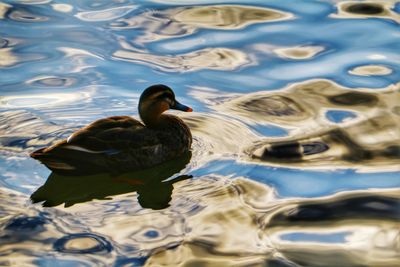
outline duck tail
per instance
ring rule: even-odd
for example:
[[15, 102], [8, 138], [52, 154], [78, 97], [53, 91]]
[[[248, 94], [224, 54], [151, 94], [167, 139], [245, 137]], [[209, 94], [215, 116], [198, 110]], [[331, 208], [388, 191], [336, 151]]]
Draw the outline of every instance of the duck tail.
[[103, 172], [108, 170], [107, 165], [102, 155], [90, 155], [91, 160], [87, 160], [88, 156], [88, 153], [80, 150], [71, 149], [65, 146], [66, 142], [65, 140], [54, 145], [46, 148], [42, 148], [31, 153], [30, 156], [35, 159], [39, 161], [52, 171], [58, 174], [65, 175], [75, 175], [73, 176], [85, 175], [99, 172]]
[[35, 159], [39, 160], [44, 157], [47, 156], [45, 155], [47, 154], [42, 152], [46, 149], [45, 148], [41, 148], [41, 149], [35, 151], [31, 153], [30, 152], [30, 157], [34, 158]]
[[39, 161], [46, 166], [51, 170], [55, 172], [62, 173], [67, 173], [76, 170], [76, 167], [69, 163], [69, 162], [68, 158], [64, 157], [58, 153], [52, 153], [52, 151], [47, 148], [42, 148], [31, 153], [30, 156], [35, 159]]

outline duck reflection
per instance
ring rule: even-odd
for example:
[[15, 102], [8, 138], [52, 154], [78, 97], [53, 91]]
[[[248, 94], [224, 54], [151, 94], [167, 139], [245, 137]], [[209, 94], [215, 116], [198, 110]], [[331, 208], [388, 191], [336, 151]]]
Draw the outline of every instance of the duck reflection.
[[138, 202], [144, 208], [148, 208], [157, 210], [167, 208], [172, 197], [173, 185], [174, 183], [193, 177], [189, 175], [181, 175], [167, 181], [163, 181], [170, 177], [183, 169], [191, 159], [191, 152], [180, 157], [162, 164], [150, 169], [126, 173], [117, 176], [108, 173], [86, 176], [64, 176], [52, 172], [45, 183], [30, 196], [33, 203], [43, 202], [43, 207], [50, 207], [57, 206], [64, 203], [64, 207], [69, 207], [75, 204], [87, 202], [95, 199], [102, 200], [110, 199], [110, 196], [122, 194], [136, 191], [138, 194]]

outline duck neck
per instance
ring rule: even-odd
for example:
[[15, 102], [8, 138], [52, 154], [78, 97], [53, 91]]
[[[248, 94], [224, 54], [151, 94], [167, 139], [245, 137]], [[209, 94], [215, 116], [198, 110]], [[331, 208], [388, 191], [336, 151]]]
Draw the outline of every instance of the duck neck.
[[153, 128], [158, 128], [163, 126], [164, 119], [166, 116], [161, 113], [164, 112], [164, 108], [155, 108], [149, 109], [144, 106], [139, 106], [139, 115], [144, 124], [148, 127]]
[[152, 116], [148, 116], [144, 115], [145, 116], [140, 116], [141, 119], [146, 126], [152, 128], [156, 128], [159, 124], [160, 116], [156, 117]]

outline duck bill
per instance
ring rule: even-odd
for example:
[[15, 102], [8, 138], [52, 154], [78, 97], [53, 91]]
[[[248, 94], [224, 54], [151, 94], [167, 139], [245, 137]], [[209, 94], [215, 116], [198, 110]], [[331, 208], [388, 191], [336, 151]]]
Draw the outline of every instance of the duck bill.
[[187, 112], [192, 112], [193, 110], [193, 109], [180, 103], [176, 101], [174, 106], [171, 107], [171, 109], [179, 110]]

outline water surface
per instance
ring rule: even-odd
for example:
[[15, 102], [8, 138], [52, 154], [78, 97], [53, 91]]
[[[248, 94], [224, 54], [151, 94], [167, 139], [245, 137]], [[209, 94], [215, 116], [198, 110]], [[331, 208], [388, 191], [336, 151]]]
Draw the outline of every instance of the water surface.
[[[260, 1], [196, 1], [161, 0], [137, 1], [66, 1], [0, 1], [0, 265], [27, 266], [368, 266], [400, 266], [400, 44], [399, 21], [400, 2], [392, 0], [384, 1]], [[36, 149], [53, 144], [93, 120], [112, 115], [137, 115], [138, 98], [143, 89], [155, 83], [166, 84], [173, 88], [180, 102], [192, 106], [195, 112], [188, 114], [177, 113], [191, 128], [194, 138], [191, 158], [149, 171], [125, 174], [117, 179], [105, 174], [81, 178], [57, 176], [28, 156]], [[145, 178], [152, 181], [144, 187], [140, 180]]]

